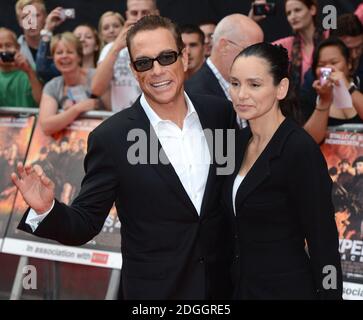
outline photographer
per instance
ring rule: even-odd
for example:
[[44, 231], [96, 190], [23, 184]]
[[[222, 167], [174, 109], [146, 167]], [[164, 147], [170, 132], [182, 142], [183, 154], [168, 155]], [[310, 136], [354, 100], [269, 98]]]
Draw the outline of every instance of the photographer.
[[[316, 79], [313, 83], [313, 87], [317, 93], [318, 97], [314, 110], [308, 119], [304, 126], [305, 130], [312, 136], [317, 143], [321, 143], [325, 137], [327, 127], [340, 125], [350, 123], [362, 123], [363, 115], [363, 95], [354, 84], [350, 75], [351, 66], [350, 59], [349, 50], [340, 39], [330, 38], [320, 43], [314, 54], [312, 67]], [[352, 100], [352, 104], [351, 108], [339, 108], [334, 105], [334, 87], [345, 86], [351, 95]], [[319, 79], [321, 76], [321, 68], [331, 68], [331, 73], [327, 77], [326, 81], [323, 83]], [[310, 110], [304, 110], [306, 113]]]
[[4, 28], [0, 28], [0, 106], [29, 107], [37, 107], [40, 101], [42, 90], [42, 86], [37, 77], [35, 72], [26, 58], [19, 52], [20, 48], [16, 38], [16, 34], [11, 30]]

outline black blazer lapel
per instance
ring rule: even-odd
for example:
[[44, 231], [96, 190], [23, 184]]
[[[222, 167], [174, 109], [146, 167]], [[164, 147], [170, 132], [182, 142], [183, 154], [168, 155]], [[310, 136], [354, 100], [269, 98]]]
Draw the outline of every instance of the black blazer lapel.
[[[273, 136], [268, 144], [245, 177], [238, 190], [236, 196], [236, 208], [238, 208], [245, 200], [248, 195], [254, 190], [269, 176], [270, 172], [270, 164], [271, 160], [279, 156], [281, 152], [289, 134], [293, 131], [295, 124], [290, 120], [286, 118], [281, 124]], [[246, 144], [246, 138], [242, 142], [242, 147], [243, 148], [239, 149], [241, 153], [238, 158], [239, 161], [237, 167], [238, 167], [236, 175], [238, 173], [247, 147], [249, 138], [247, 140]], [[233, 188], [233, 181], [232, 186]]]
[[249, 126], [241, 130], [236, 130], [235, 149], [235, 168], [233, 174], [228, 177], [226, 185], [226, 194], [227, 198], [225, 202], [230, 212], [233, 214], [232, 196], [233, 188], [234, 181], [240, 169], [245, 151], [252, 134]]
[[[175, 193], [180, 199], [190, 210], [193, 215], [199, 216], [193, 204], [185, 190], [181, 182], [172, 165], [166, 155], [147, 116], [144, 111], [141, 105], [139, 99], [133, 106], [134, 109], [128, 118], [134, 122], [132, 126], [135, 128], [139, 128], [145, 131], [147, 136], [148, 146], [148, 162], [153, 169], [155, 169], [160, 176], [165, 182]], [[158, 160], [156, 164], [151, 164], [150, 154], [150, 150], [151, 144], [157, 142], [158, 146]], [[165, 159], [167, 164], [163, 164], [160, 159]]]
[[213, 151], [214, 150], [215, 132], [215, 125], [212, 121], [211, 117], [208, 116], [208, 110], [206, 110], [207, 106], [205, 106], [201, 103], [199, 103], [197, 99], [192, 96], [190, 98], [198, 115], [201, 125], [203, 130], [209, 129], [212, 134], [212, 137], [207, 135], [206, 138], [210, 155], [211, 162], [209, 168], [208, 176], [204, 193], [201, 208], [200, 214], [201, 218], [205, 214], [207, 207], [206, 207], [209, 202], [209, 198], [212, 193], [211, 190], [216, 180], [216, 162], [215, 155]]

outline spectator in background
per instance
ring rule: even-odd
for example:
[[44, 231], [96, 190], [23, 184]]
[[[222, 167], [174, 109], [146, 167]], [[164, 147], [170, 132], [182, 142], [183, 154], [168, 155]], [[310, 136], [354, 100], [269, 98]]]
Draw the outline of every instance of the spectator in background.
[[[62, 75], [53, 79], [45, 85], [40, 105], [39, 120], [41, 126], [45, 134], [50, 135], [63, 129], [71, 123], [81, 114], [91, 110], [103, 108], [103, 103], [100, 99], [92, 97], [90, 91], [92, 77], [96, 74], [94, 69], [87, 69], [82, 67], [83, 48], [79, 39], [72, 33], [66, 32], [53, 37], [50, 46], [52, 56], [56, 67]], [[63, 112], [59, 113], [58, 109], [63, 109]]]
[[355, 12], [355, 14], [359, 19], [362, 24], [363, 24], [363, 3], [361, 4], [357, 7], [357, 8]]
[[[253, 44], [263, 41], [263, 31], [256, 22], [244, 15], [240, 14], [232, 14], [222, 19], [218, 24], [215, 30], [213, 38], [213, 46], [211, 55], [202, 66], [196, 74], [186, 81], [186, 92], [193, 94], [203, 94], [219, 96], [231, 100], [228, 90], [230, 85], [229, 80], [229, 73], [233, 61], [240, 51]], [[245, 126], [246, 122], [241, 124]]]
[[12, 62], [8, 62], [4, 56], [0, 56], [0, 106], [29, 107], [37, 107], [40, 101], [42, 90], [42, 86], [29, 62], [20, 52], [20, 48], [15, 33], [7, 28], [0, 28], [0, 52], [13, 56]]
[[[43, 0], [19, 0], [16, 2], [15, 9], [17, 18], [19, 25], [23, 31], [23, 35], [18, 38], [18, 40], [20, 47], [20, 51], [25, 57], [29, 62], [34, 70], [36, 66], [35, 62], [40, 40], [40, 32], [44, 26], [47, 13], [46, 12], [45, 4]], [[23, 12], [23, 8], [29, 5], [35, 6], [36, 12], [36, 28], [28, 28], [24, 25], [24, 21], [28, 21], [27, 13]]]
[[204, 34], [198, 26], [194, 25], [185, 25], [181, 27], [182, 39], [188, 54], [188, 68], [186, 74], [186, 79], [190, 78], [194, 74], [200, 69], [203, 64], [205, 60], [204, 53]]
[[98, 31], [101, 42], [101, 49], [107, 44], [112, 42], [115, 41], [125, 23], [125, 19], [122, 16], [122, 15], [117, 12], [109, 11], [107, 11], [100, 17], [98, 27]]
[[82, 45], [83, 50], [82, 67], [85, 68], [96, 68], [100, 50], [100, 41], [97, 30], [93, 27], [87, 24], [81, 24], [76, 27], [73, 32], [75, 36], [79, 39]]
[[363, 27], [362, 23], [356, 15], [352, 13], [345, 13], [347, 14], [340, 15], [337, 20], [337, 29], [332, 29], [329, 36], [335, 37], [339, 37], [350, 50], [350, 55], [352, 66], [352, 70], [351, 70], [354, 82], [362, 91], [363, 89]]
[[[355, 86], [350, 75], [351, 66], [349, 54], [349, 50], [341, 40], [336, 38], [330, 38], [321, 42], [314, 53], [312, 68], [313, 68], [316, 79], [313, 84], [313, 86], [319, 98], [317, 100], [314, 110], [310, 110], [310, 116], [304, 126], [304, 127], [311, 135], [317, 143], [321, 143], [325, 137], [327, 126], [334, 126], [349, 123], [362, 123], [363, 113], [363, 95]], [[344, 85], [351, 94], [352, 102], [352, 108], [338, 108], [333, 104], [334, 94], [333, 86]], [[325, 83], [321, 84], [319, 79], [322, 67], [328, 67], [332, 69], [331, 74]], [[309, 110], [303, 110], [306, 115]]]
[[[277, 40], [272, 44], [280, 44], [288, 50], [289, 58], [291, 62], [290, 71], [290, 76], [293, 88], [295, 88], [295, 92], [298, 93], [303, 83], [305, 74], [311, 66], [314, 48], [324, 39], [324, 34], [318, 27], [318, 7], [317, 0], [285, 0], [285, 10], [287, 19], [293, 31], [294, 35]], [[253, 15], [250, 10], [250, 17], [256, 21], [260, 21], [260, 17]], [[266, 3], [266, 0], [259, 0], [258, 3]]]
[[[37, 71], [40, 78], [45, 82], [47, 82], [53, 78], [61, 74], [54, 64], [53, 60], [50, 53], [50, 42], [54, 29], [65, 21], [65, 17], [62, 13], [63, 7], [58, 7], [53, 10], [50, 13], [47, 17], [45, 27], [41, 32], [42, 34], [36, 61]], [[82, 67], [87, 68], [95, 68], [97, 63], [100, 49], [100, 41], [98, 35], [97, 30], [88, 24], [81, 24], [75, 28], [73, 32], [80, 40], [82, 45], [83, 51]]]
[[129, 53], [126, 47], [126, 35], [128, 31], [138, 20], [147, 15], [158, 15], [159, 12], [156, 6], [156, 0], [127, 0], [126, 22], [123, 28], [114, 42], [109, 44], [104, 47], [100, 55], [99, 64], [96, 71], [96, 74], [92, 83], [92, 93], [96, 96], [102, 96], [110, 87], [111, 93], [111, 105], [114, 112], [130, 107], [141, 93], [138, 83], [134, 77], [130, 68], [130, 58]]
[[211, 54], [212, 47], [213, 43], [213, 35], [217, 24], [215, 22], [211, 21], [203, 21], [199, 23], [199, 27], [203, 32], [205, 37], [204, 44], [205, 45], [204, 52], [206, 58], [208, 58]]

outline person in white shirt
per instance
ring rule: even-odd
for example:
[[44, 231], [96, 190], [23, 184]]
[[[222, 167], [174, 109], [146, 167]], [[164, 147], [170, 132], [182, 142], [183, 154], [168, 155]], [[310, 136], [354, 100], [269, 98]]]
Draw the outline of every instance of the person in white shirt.
[[[19, 0], [16, 2], [15, 9], [17, 18], [19, 25], [23, 31], [23, 34], [19, 36], [18, 41], [20, 47], [20, 51], [26, 58], [29, 62], [33, 69], [35, 69], [36, 56], [41, 37], [40, 33], [44, 26], [47, 14], [44, 1], [42, 0]], [[35, 14], [36, 21], [32, 21], [33, 17], [29, 13], [29, 9], [27, 9], [27, 6], [32, 6], [36, 11], [36, 16]]]
[[123, 28], [114, 42], [107, 44], [103, 49], [100, 55], [96, 73], [92, 83], [92, 93], [96, 96], [102, 96], [110, 86], [111, 90], [111, 102], [112, 110], [116, 112], [131, 106], [141, 92], [137, 82], [133, 75], [129, 65], [130, 61], [129, 53], [126, 47], [126, 35], [128, 31], [138, 20], [147, 15], [154, 15], [159, 14], [155, 0], [127, 0], [126, 20]]
[[69, 207], [54, 198], [54, 184], [44, 173], [40, 166], [18, 164], [18, 174], [12, 173], [12, 179], [31, 208], [24, 216], [19, 226], [22, 230], [69, 245], [81, 245], [91, 240], [101, 229], [110, 209], [115, 202], [121, 225], [123, 263], [121, 274], [121, 292], [124, 299], [228, 299], [232, 293], [232, 284], [229, 273], [229, 260], [232, 256], [232, 234], [219, 198], [224, 177], [218, 170], [229, 163], [219, 163], [216, 152], [225, 148], [224, 140], [216, 139], [216, 133], [235, 127], [235, 115], [230, 102], [216, 97], [187, 95], [184, 90], [184, 80], [188, 57], [180, 33], [175, 24], [168, 19], [156, 15], [144, 17], [128, 32], [127, 45], [130, 52], [132, 70], [144, 94], [131, 107], [119, 112], [101, 124], [90, 134], [85, 162], [85, 175], [79, 195]]

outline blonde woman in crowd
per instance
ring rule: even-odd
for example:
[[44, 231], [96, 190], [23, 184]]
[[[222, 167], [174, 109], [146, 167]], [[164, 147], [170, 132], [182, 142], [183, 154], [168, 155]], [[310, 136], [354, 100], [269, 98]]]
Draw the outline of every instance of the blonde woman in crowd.
[[[52, 38], [50, 49], [56, 68], [60, 71], [61, 76], [54, 78], [45, 85], [40, 105], [39, 121], [44, 133], [49, 135], [57, 132], [65, 128], [83, 113], [91, 110], [103, 108], [103, 103], [101, 99], [91, 97], [90, 91], [91, 81], [95, 73], [95, 69], [86, 68], [82, 67], [83, 49], [81, 42], [73, 33], [66, 32], [57, 35]], [[59, 113], [59, 109], [64, 111]]]
[[101, 42], [101, 48], [102, 48], [107, 44], [113, 42], [121, 31], [124, 25], [125, 21], [121, 14], [111, 11], [107, 11], [100, 17], [99, 21], [98, 30]]

